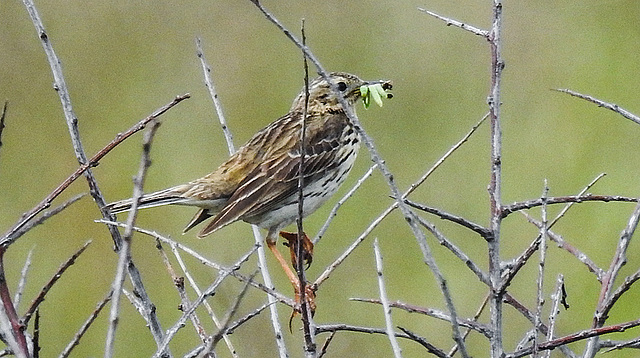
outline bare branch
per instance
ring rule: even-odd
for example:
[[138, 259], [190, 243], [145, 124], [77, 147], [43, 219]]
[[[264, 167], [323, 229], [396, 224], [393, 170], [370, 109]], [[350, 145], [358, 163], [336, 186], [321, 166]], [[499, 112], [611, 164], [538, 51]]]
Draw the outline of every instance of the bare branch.
[[[305, 249], [302, 241], [306, 238], [303, 226], [304, 200], [304, 168], [305, 160], [306, 124], [309, 101], [309, 71], [306, 57], [303, 52], [304, 84], [304, 105], [302, 115], [302, 122], [299, 136], [300, 140], [300, 144], [298, 149], [300, 153], [300, 159], [297, 170], [298, 170], [297, 192], [298, 196], [297, 209], [297, 232], [295, 248], [296, 254], [296, 261], [294, 267], [297, 273], [300, 310], [304, 335], [304, 348], [305, 356], [309, 358], [315, 358], [317, 355], [315, 339], [315, 324], [313, 321], [313, 309], [307, 298], [307, 282], [305, 272]], [[304, 24], [304, 19], [302, 19], [301, 26], [302, 45], [306, 45], [306, 38]], [[291, 327], [291, 318], [289, 322], [290, 329]]]
[[[210, 75], [211, 71], [204, 57], [204, 53], [200, 45], [201, 42], [198, 38], [196, 42], [198, 49], [198, 56], [201, 60], [205, 78], [205, 83], [208, 88], [214, 104], [218, 118], [222, 127], [230, 154], [235, 152], [232, 135], [228, 129], [225, 118], [223, 114], [221, 103], [219, 101]], [[270, 315], [280, 358], [286, 358], [288, 355], [283, 337], [284, 337], [277, 309], [274, 303], [277, 301], [273, 295], [268, 295], [267, 299], [269, 303]], [[273, 291], [274, 287], [267, 265], [265, 252], [263, 244], [263, 239], [259, 229], [256, 225], [252, 225], [253, 233], [258, 255], [258, 263], [265, 286]]]
[[42, 215], [34, 219], [23, 226], [20, 230], [16, 231], [13, 236], [13, 240], [15, 240], [22, 236], [35, 227], [43, 223], [48, 219], [53, 216], [61, 212], [74, 203], [82, 198], [87, 194], [79, 194], [63, 202], [63, 203], [49, 211], [45, 211]]
[[[317, 289], [344, 260], [351, 254], [378, 225], [383, 220], [394, 210], [398, 207], [395, 201], [377, 217], [370, 224], [361, 235], [358, 236], [354, 241], [333, 263], [329, 265], [321, 275], [314, 281], [313, 286]], [[461, 139], [432, 165], [419, 179], [410, 186], [408, 190], [403, 193], [402, 198], [405, 199], [409, 195], [427, 179], [437, 168], [459, 148], [463, 145], [486, 119], [489, 115], [486, 115], [476, 123]]]
[[[557, 348], [575, 342], [593, 337], [598, 337], [607, 334], [618, 332], [623, 332], [628, 329], [640, 326], [640, 320], [631, 321], [614, 325], [589, 329], [581, 331], [562, 337], [539, 344], [539, 350], [548, 350]], [[532, 348], [530, 347], [505, 355], [505, 358], [517, 358], [526, 356], [532, 354]]]
[[157, 121], [152, 121], [143, 138], [143, 152], [141, 156], [138, 173], [133, 180], [134, 183], [132, 199], [133, 203], [128, 215], [124, 236], [122, 236], [122, 245], [118, 253], [119, 256], [114, 279], [112, 283], [112, 290], [113, 294], [109, 319], [109, 327], [106, 338], [104, 358], [108, 358], [112, 357], [114, 352], [115, 336], [116, 331], [119, 320], [119, 307], [124, 281], [126, 277], [127, 267], [131, 261], [131, 254], [130, 250], [132, 237], [134, 232], [132, 228], [137, 217], [139, 201], [143, 194], [143, 186], [146, 176], [147, 171], [151, 163], [150, 156], [150, 151], [154, 136], [161, 123]]
[[[589, 270], [595, 274], [598, 281], [601, 281], [605, 274], [605, 271], [598, 267], [596, 263], [592, 260], [583, 252], [574, 246], [570, 244], [560, 235], [550, 230], [547, 230], [548, 237], [562, 248], [573, 255], [589, 269]], [[542, 223], [536, 220], [532, 217], [526, 213], [527, 220], [541, 229]], [[539, 243], [539, 236], [538, 239], [532, 243], [531, 248], [535, 250]]]
[[325, 341], [322, 347], [321, 348], [318, 358], [322, 358], [326, 354], [328, 347], [335, 336], [336, 335], [336, 331], [332, 331], [329, 336]]
[[580, 98], [585, 100], [596, 104], [600, 107], [608, 109], [615, 112], [632, 121], [637, 124], [640, 124], [640, 117], [620, 107], [616, 104], [606, 102], [598, 99], [594, 97], [576, 92], [569, 89], [554, 89], [557, 91], [569, 94], [569, 95]]
[[[401, 309], [410, 313], [417, 313], [425, 315], [448, 322], [451, 322], [451, 316], [439, 310], [417, 306], [397, 301], [390, 301], [389, 303], [390, 307]], [[489, 339], [492, 333], [487, 325], [471, 320], [459, 318], [458, 321], [458, 325], [472, 329], [482, 334]], [[376, 299], [352, 298], [350, 300], [368, 303], [381, 304], [381, 301]]]
[[488, 39], [489, 35], [489, 31], [480, 29], [478, 28], [461, 22], [435, 13], [425, 9], [418, 7], [418, 10], [422, 12], [445, 22], [447, 26], [452, 26], [457, 27], [470, 32], [474, 34]]
[[[589, 269], [595, 274], [599, 281], [603, 278], [604, 272], [582, 252], [566, 242], [562, 237], [549, 230], [552, 227], [559, 221], [574, 204], [581, 201], [573, 201], [568, 203], [552, 221], [548, 224], [547, 233], [552, 240], [557, 243], [563, 248], [576, 256], [581, 261], [586, 264]], [[502, 284], [503, 290], [509, 285], [511, 281], [528, 260], [538, 247], [541, 238], [539, 235], [521, 255], [505, 267], [510, 267], [503, 275], [504, 279]], [[577, 197], [582, 197], [598, 181], [605, 176], [605, 173], [601, 173], [579, 192]], [[536, 220], [526, 213], [523, 213], [531, 223], [538, 226], [541, 230], [541, 226]], [[549, 205], [549, 197], [544, 201]]]
[[20, 279], [17, 286], [16, 291], [13, 302], [14, 302], [14, 307], [18, 310], [21, 300], [24, 289], [26, 285], [28, 271], [31, 265], [31, 260], [33, 252], [33, 247], [29, 252], [26, 259], [21, 272]]
[[2, 137], [3, 131], [5, 127], [5, 120], [7, 112], [8, 102], [6, 99], [3, 106], [2, 112], [0, 116], [0, 149], [2, 146]]
[[95, 320], [99, 314], [109, 301], [110, 301], [112, 294], [111, 290], [102, 301], [98, 303], [95, 309], [80, 328], [72, 340], [64, 349], [60, 354], [58, 358], [64, 358], [69, 356], [72, 351], [79, 343], [81, 339], [86, 332]]
[[[549, 326], [548, 331], [546, 335], [546, 340], [549, 341], [553, 339], [556, 324], [558, 315], [560, 311], [559, 308], [561, 303], [565, 301], [564, 288], [564, 276], [561, 274], [559, 274], [556, 281], [556, 286], [554, 292], [551, 297], [552, 299], [552, 304], [549, 316]], [[546, 351], [545, 354], [546, 358], [550, 357], [550, 351]]]
[[[591, 201], [612, 202], [638, 202], [638, 198], [629, 197], [614, 195], [599, 195], [587, 194], [585, 195], [564, 196], [556, 197], [549, 197], [546, 201], [547, 205], [563, 203], [579, 203]], [[526, 209], [530, 209], [542, 205], [542, 199], [527, 200], [529, 201], [518, 202], [508, 205], [503, 206], [501, 213], [503, 218], [514, 212]]]
[[470, 257], [455, 245], [449, 240], [432, 224], [420, 217], [419, 218], [421, 225], [431, 232], [439, 243], [450, 251], [458, 258], [477, 276], [480, 281], [488, 286], [492, 285], [491, 284], [490, 279], [486, 272], [485, 272], [477, 265], [473, 261]]
[[[219, 286], [227, 276], [231, 275], [232, 271], [237, 271], [246, 260], [253, 254], [253, 250], [243, 256], [231, 267], [229, 271], [221, 271], [216, 279], [189, 307], [185, 307], [182, 315], [174, 325], [168, 329], [163, 341], [159, 346], [153, 357], [156, 358], [161, 356], [163, 351], [167, 348], [168, 344], [175, 335], [184, 325], [186, 321], [195, 311], [206, 298], [214, 294]], [[246, 280], [250, 282], [254, 280]]]
[[381, 304], [383, 308], [383, 313], [385, 320], [386, 332], [388, 337], [395, 357], [398, 358], [402, 357], [401, 350], [395, 335], [394, 328], [391, 316], [391, 308], [387, 297], [386, 288], [384, 281], [383, 274], [382, 256], [380, 250], [377, 237], [373, 243], [379, 291]]
[[[174, 286], [178, 292], [181, 302], [180, 307], [181, 309], [189, 306], [190, 304], [186, 291], [185, 292], [184, 277], [179, 276], [174, 269], [160, 241], [156, 240], [156, 247], [159, 252], [163, 262], [172, 279]], [[207, 334], [196, 313], [194, 313], [190, 318], [196, 332], [203, 342], [207, 339]]]
[[53, 286], [62, 276], [66, 270], [74, 264], [76, 260], [86, 249], [91, 243], [91, 240], [89, 240], [79, 249], [65, 262], [60, 266], [56, 272], [47, 283], [43, 287], [38, 295], [32, 302], [30, 306], [22, 317], [21, 321], [24, 326], [28, 326], [29, 321], [35, 311], [38, 307], [44, 300], [47, 294]]
[[196, 39], [197, 57], [200, 59], [206, 86], [209, 92], [211, 98], [227, 144], [229, 153], [234, 153], [235, 149], [233, 141], [233, 136], [227, 125], [225, 117], [223, 113], [222, 105], [220, 101], [211, 76], [211, 68], [207, 62], [203, 51], [201, 38], [197, 37]]
[[495, 331], [490, 340], [491, 357], [502, 357], [504, 353], [503, 336], [503, 293], [501, 289], [501, 276], [502, 272], [500, 252], [500, 238], [502, 219], [500, 214], [502, 206], [502, 162], [501, 95], [501, 86], [502, 74], [505, 64], [502, 58], [502, 25], [503, 21], [502, 4], [501, 0], [493, 0], [491, 29], [486, 38], [489, 42], [491, 57], [491, 69], [490, 92], [487, 99], [490, 115], [490, 180], [488, 185], [489, 203], [489, 229], [491, 233], [491, 238], [488, 242], [489, 270], [491, 281], [491, 288], [489, 307], [491, 327]]
[[[134, 230], [149, 236], [162, 242], [174, 246], [195, 258], [205, 265], [222, 272], [229, 272], [230, 275], [242, 282], [249, 282], [254, 287], [262, 291], [275, 298], [275, 300], [293, 308], [295, 306], [294, 301], [276, 291], [271, 287], [261, 283], [251, 280], [246, 276], [236, 272], [234, 268], [221, 265], [206, 258], [194, 250], [186, 246], [160, 234], [154, 231], [144, 229], [137, 227], [133, 227]], [[125, 227], [126, 224], [118, 222], [109, 222], [102, 220], [96, 220], [96, 222], [118, 226]], [[256, 244], [246, 255], [250, 255], [254, 252], [259, 251]]]
[[373, 171], [377, 168], [377, 164], [373, 164], [348, 192], [335, 204], [328, 216], [325, 222], [321, 228], [318, 232], [316, 236], [312, 241], [314, 245], [317, 244], [324, 235], [333, 219], [337, 216], [337, 212], [344, 203], [350, 198], [354, 195], [354, 194], [368, 178], [372, 175]]
[[405, 202], [409, 205], [419, 210], [438, 216], [442, 219], [450, 221], [456, 223], [473, 231], [480, 235], [485, 239], [489, 239], [491, 234], [488, 229], [480, 225], [466, 219], [460, 216], [454, 215], [439, 209], [428, 206], [427, 205], [414, 202], [408, 199], [405, 199]]
[[[317, 326], [317, 333], [323, 333], [328, 332], [332, 334], [338, 331], [344, 331], [360, 333], [379, 334], [386, 335], [386, 329], [367, 327], [357, 326], [345, 324], [328, 324], [326, 325], [321, 325]], [[404, 333], [395, 332], [394, 335], [399, 338], [403, 338], [411, 340], [416, 342], [423, 346], [425, 342], [423, 338], [419, 337], [411, 332], [406, 332], [406, 329], [399, 327]], [[433, 351], [429, 353], [435, 354]]]
[[398, 328], [406, 334], [413, 340], [417, 342], [427, 349], [428, 352], [438, 357], [443, 358], [447, 358], [452, 356], [448, 355], [443, 351], [431, 344], [422, 337], [418, 336], [413, 332], [405, 328], [398, 326]]
[[[171, 250], [174, 255], [184, 274], [195, 293], [198, 296], [202, 294], [201, 290], [196, 283], [191, 274], [187, 268], [185, 263], [179, 250], [175, 245], [170, 245]], [[218, 329], [222, 328], [222, 323], [217, 317], [210, 304], [204, 299], [203, 305], [209, 314], [210, 317]], [[225, 334], [223, 338], [228, 348], [230, 353], [234, 358], [238, 358], [236, 351], [229, 337]], [[157, 245], [161, 245], [160, 239], [156, 239]], [[183, 307], [189, 306], [185, 303], [183, 303]], [[255, 246], [250, 250], [255, 251]], [[245, 282], [250, 283], [250, 280]]]
[[[217, 333], [213, 335], [211, 341], [211, 345], [209, 351], [213, 352], [217, 344], [228, 332], [231, 322], [232, 317], [236, 314], [239, 308], [240, 304], [242, 300], [245, 296], [247, 292], [250, 284], [246, 282], [241, 292], [235, 297], [234, 302], [227, 314], [223, 322], [222, 326]], [[250, 277], [252, 279], [256, 276], [257, 272], [256, 270]]]
[[538, 246], [540, 255], [538, 263], [538, 272], [536, 294], [536, 309], [534, 313], [534, 323], [533, 346], [533, 357], [537, 357], [538, 351], [538, 336], [537, 331], [542, 322], [542, 308], [545, 302], [544, 295], [544, 276], [546, 263], [547, 249], [548, 226], [547, 213], [547, 204], [546, 200], [548, 196], [549, 189], [547, 180], [545, 178], [543, 192], [541, 197], [542, 201], [542, 224], [540, 228], [540, 242]]
[[145, 128], [147, 124], [161, 115], [182, 101], [189, 98], [190, 94], [185, 94], [177, 97], [171, 102], [155, 111], [155, 112], [146, 118], [140, 121], [123, 133], [119, 133], [113, 140], [104, 147], [90, 159], [87, 164], [82, 165], [37, 205], [27, 212], [23, 214], [16, 224], [13, 225], [0, 239], [0, 246], [9, 246], [15, 239], [15, 234], [38, 214], [49, 207], [52, 201], [64, 191], [89, 168], [98, 165], [99, 161], [113, 149], [118, 145], [135, 133]]
[[24, 326], [18, 318], [15, 307], [12, 301], [5, 274], [4, 265], [4, 256], [6, 248], [0, 247], [0, 332], [0, 337], [14, 355], [19, 358], [25, 358], [30, 357], [28, 345], [26, 337], [24, 333]]

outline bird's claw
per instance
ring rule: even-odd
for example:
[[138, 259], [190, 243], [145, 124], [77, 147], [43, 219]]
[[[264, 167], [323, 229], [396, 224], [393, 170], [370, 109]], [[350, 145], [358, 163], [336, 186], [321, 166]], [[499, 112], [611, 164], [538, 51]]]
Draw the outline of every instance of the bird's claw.
[[[298, 238], [298, 232], [287, 232], [281, 231], [279, 235], [288, 241], [283, 244], [288, 247], [289, 247], [291, 256], [292, 264], [294, 268], [297, 268], [298, 259], [297, 258], [298, 246], [297, 248]], [[306, 266], [306, 270], [310, 267], [313, 257], [313, 249], [314, 247], [313, 243], [304, 232], [301, 240], [302, 244], [302, 258]]]
[[[315, 314], [316, 306], [315, 300], [316, 296], [316, 288], [307, 282], [305, 286], [305, 292], [304, 299], [312, 317]], [[294, 285], [294, 289], [295, 297], [294, 295], [295, 305], [289, 320], [289, 329], [292, 333], [292, 320], [297, 314], [301, 312], [302, 306], [302, 302], [300, 290], [300, 285]]]

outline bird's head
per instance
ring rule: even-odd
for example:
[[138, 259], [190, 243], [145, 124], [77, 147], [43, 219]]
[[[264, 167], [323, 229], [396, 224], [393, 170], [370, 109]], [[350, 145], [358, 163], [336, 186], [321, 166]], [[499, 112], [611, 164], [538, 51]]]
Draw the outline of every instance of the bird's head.
[[[379, 80], [375, 81], [365, 81], [354, 75], [343, 72], [333, 72], [329, 74], [329, 79], [334, 88], [321, 76], [316, 78], [309, 83], [309, 97], [308, 112], [323, 112], [341, 109], [339, 102], [338, 96], [342, 96], [350, 106], [353, 106], [358, 99], [361, 98], [361, 86], [379, 84], [386, 90], [393, 88], [391, 82]], [[303, 110], [305, 103], [305, 92], [304, 87], [300, 94], [297, 96], [292, 105], [291, 110]]]

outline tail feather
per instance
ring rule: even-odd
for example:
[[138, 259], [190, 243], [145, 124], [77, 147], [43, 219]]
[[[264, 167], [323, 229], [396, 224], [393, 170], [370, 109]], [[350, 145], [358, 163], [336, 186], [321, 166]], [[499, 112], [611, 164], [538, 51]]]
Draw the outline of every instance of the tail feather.
[[[140, 209], [160, 206], [174, 204], [179, 204], [188, 202], [190, 199], [182, 197], [171, 188], [152, 193], [143, 195], [140, 199], [138, 207]], [[130, 198], [110, 203], [106, 205], [114, 214], [131, 210], [133, 203], [133, 199]]]

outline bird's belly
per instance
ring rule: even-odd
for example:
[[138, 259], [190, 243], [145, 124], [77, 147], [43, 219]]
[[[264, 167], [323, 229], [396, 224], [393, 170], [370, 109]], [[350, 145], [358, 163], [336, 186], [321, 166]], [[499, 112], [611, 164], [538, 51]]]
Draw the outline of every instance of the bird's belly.
[[[335, 194], [346, 178], [354, 163], [357, 155], [357, 148], [345, 148], [346, 159], [339, 166], [306, 184], [303, 190], [303, 217], [310, 215], [326, 202], [329, 198]], [[279, 230], [295, 222], [298, 217], [298, 203], [299, 193], [295, 191], [295, 194], [288, 197], [272, 209], [265, 213], [247, 218], [243, 218], [244, 221], [257, 225], [263, 228], [269, 228], [278, 227]]]

